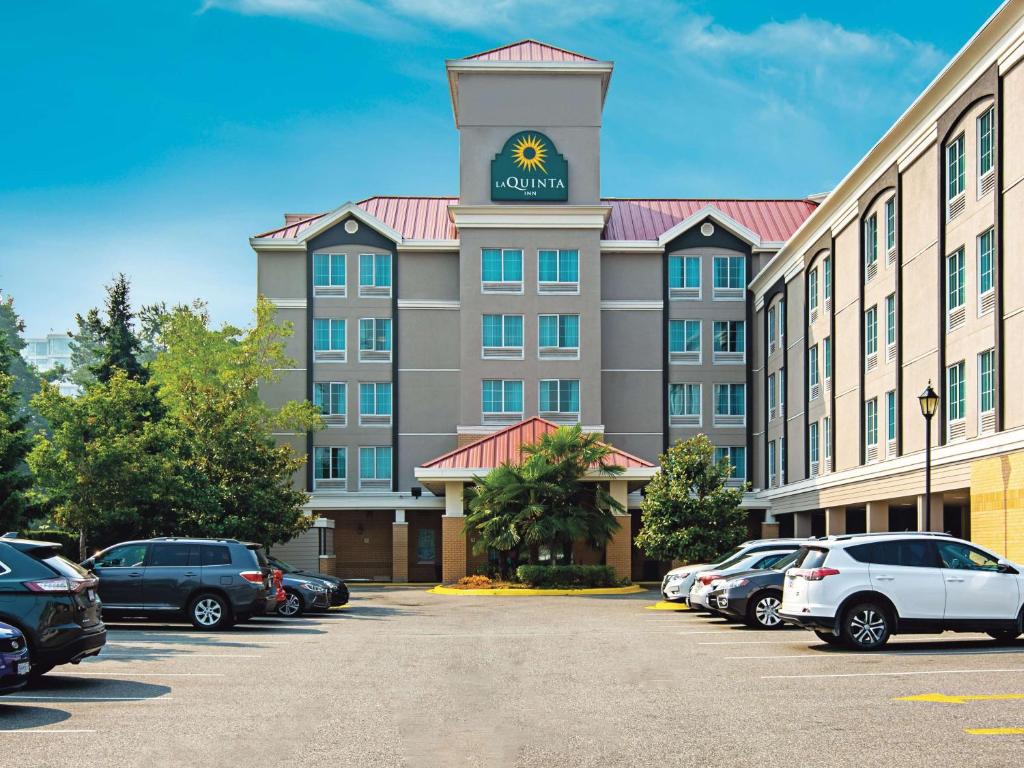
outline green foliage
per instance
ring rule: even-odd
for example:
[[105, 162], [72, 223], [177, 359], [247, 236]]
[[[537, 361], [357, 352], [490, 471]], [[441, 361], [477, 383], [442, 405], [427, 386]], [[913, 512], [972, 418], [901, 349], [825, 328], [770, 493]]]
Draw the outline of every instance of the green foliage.
[[579, 588], [616, 587], [629, 584], [628, 580], [619, 580], [613, 567], [605, 565], [521, 565], [516, 571], [516, 580], [535, 588]]
[[21, 523], [26, 511], [26, 493], [33, 482], [24, 462], [31, 446], [29, 411], [25, 408], [22, 398], [15, 389], [15, 378], [10, 372], [21, 357], [9, 341], [6, 334], [0, 334], [0, 527], [3, 531], [16, 530]]
[[101, 356], [103, 325], [98, 309], [92, 308], [84, 315], [76, 314], [77, 331], [72, 336], [69, 345], [71, 352], [71, 378], [74, 383], [82, 387], [88, 387], [97, 380], [93, 370], [98, 364]]
[[[106, 321], [100, 321], [96, 328], [100, 342], [98, 359], [91, 369], [97, 380], [104, 383], [110, 380], [116, 371], [123, 371], [129, 378], [139, 381], [145, 381], [148, 373], [140, 361], [142, 347], [141, 342], [134, 330], [134, 314], [130, 308], [130, 287], [127, 279], [122, 272], [107, 288], [106, 310], [107, 316]], [[99, 320], [98, 314], [90, 313], [90, 319]]]
[[684, 442], [679, 440], [659, 458], [660, 469], [647, 486], [641, 506], [642, 527], [636, 539], [637, 546], [651, 558], [689, 562], [707, 562], [743, 540], [747, 532], [745, 512], [740, 508], [742, 489], [724, 487], [733, 470], [727, 461], [713, 462], [714, 447], [705, 435], [700, 434]]
[[489, 549], [498, 552], [501, 574], [506, 577], [526, 550], [533, 556], [542, 546], [554, 553], [561, 551], [570, 562], [574, 542], [581, 541], [600, 548], [619, 526], [613, 514], [624, 510], [601, 483], [582, 481], [590, 470], [615, 478], [624, 470], [610, 461], [611, 449], [600, 441], [597, 435], [585, 434], [577, 424], [543, 435], [535, 444], [523, 446], [524, 460], [519, 464], [503, 464], [476, 481], [476, 487], [470, 491], [465, 530], [475, 536], [474, 550], [481, 552]]
[[[20, 353], [26, 344], [22, 337], [24, 330], [24, 323], [16, 312], [12, 296], [0, 300], [0, 341], [5, 342], [10, 353], [4, 370], [13, 377], [12, 387], [23, 407], [28, 408], [29, 400], [40, 390], [40, 376], [38, 371], [24, 360]], [[31, 429], [36, 430], [39, 425], [34, 413], [29, 411]]]
[[177, 307], [164, 318], [159, 341], [166, 349], [158, 353], [152, 365], [153, 380], [158, 389], [160, 399], [179, 432], [186, 469], [204, 478], [216, 503], [184, 510], [177, 522], [177, 532], [185, 535], [234, 536], [269, 544], [285, 541], [309, 526], [310, 518], [302, 513], [305, 493], [292, 487], [293, 473], [303, 466], [306, 458], [295, 454], [288, 445], [275, 445], [272, 431], [304, 433], [324, 426], [318, 410], [310, 402], [290, 402], [278, 409], [271, 409], [259, 398], [258, 385], [279, 379], [279, 370], [293, 365], [285, 353], [285, 340], [293, 332], [289, 325], [275, 323], [273, 304], [261, 297], [257, 304], [255, 326], [246, 331], [227, 325], [212, 329], [204, 306]]

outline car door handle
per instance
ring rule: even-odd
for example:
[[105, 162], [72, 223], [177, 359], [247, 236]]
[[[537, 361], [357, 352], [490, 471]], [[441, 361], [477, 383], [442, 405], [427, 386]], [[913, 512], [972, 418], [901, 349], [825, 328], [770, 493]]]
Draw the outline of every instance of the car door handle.
[[142, 572], [133, 572], [128, 574], [130, 578], [138, 578], [143, 576]]
[[875, 577], [878, 581], [892, 581], [896, 578], [893, 576], [879, 576]]
[[194, 577], [198, 575], [197, 573], [193, 572], [186, 572], [183, 576], [190, 577]]
[[947, 577], [947, 582], [964, 582], [965, 580], [964, 578], [958, 577]]

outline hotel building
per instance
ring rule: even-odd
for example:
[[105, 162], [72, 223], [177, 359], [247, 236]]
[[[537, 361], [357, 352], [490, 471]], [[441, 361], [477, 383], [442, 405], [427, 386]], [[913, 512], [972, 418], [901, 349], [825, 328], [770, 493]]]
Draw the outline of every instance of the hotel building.
[[[1024, 401], [1011, 395], [1024, 335], [1024, 278], [1014, 276], [1024, 237], [1024, 139], [1024, 1], [1002, 7], [829, 195], [787, 200], [631, 199], [600, 197], [600, 131], [613, 64], [529, 40], [446, 63], [460, 152], [460, 190], [452, 197], [374, 197], [318, 214], [286, 214], [283, 226], [250, 238], [258, 259], [258, 288], [296, 328], [288, 348], [295, 365], [262, 391], [270, 404], [306, 397], [322, 407], [328, 427], [311, 435], [279, 435], [310, 459], [301, 478], [317, 527], [274, 551], [344, 577], [424, 581], [458, 578], [481, 563], [463, 533], [463, 488], [542, 431], [577, 422], [615, 447], [626, 473], [609, 488], [630, 512], [603, 551], [582, 554], [634, 578], [657, 577], [663, 564], [648, 562], [630, 544], [639, 526], [639, 490], [656, 469], [657, 456], [671, 443], [703, 431], [751, 489], [744, 502], [755, 530], [801, 535], [925, 527], [968, 535], [1013, 557], [1024, 557]], [[924, 520], [924, 424], [916, 399], [930, 379], [942, 398], [933, 426], [933, 494]]]

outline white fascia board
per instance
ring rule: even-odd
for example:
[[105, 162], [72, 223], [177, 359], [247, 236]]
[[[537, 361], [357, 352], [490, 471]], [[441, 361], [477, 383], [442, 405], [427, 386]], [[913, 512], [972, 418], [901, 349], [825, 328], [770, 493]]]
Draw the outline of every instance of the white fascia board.
[[601, 300], [599, 309], [607, 311], [661, 311], [664, 307], [664, 301], [660, 300]]
[[659, 238], [657, 243], [663, 247], [681, 234], [687, 231], [705, 219], [710, 218], [737, 237], [754, 247], [760, 248], [762, 244], [760, 236], [756, 233], [729, 216], [713, 205], [709, 204], [680, 222], [665, 232]]
[[653, 240], [648, 241], [642, 240], [627, 241], [625, 240], [600, 240], [600, 249], [602, 253], [661, 253], [664, 249], [657, 241]]
[[257, 252], [288, 251], [305, 252], [305, 244], [295, 239], [267, 238], [249, 237], [250, 246]]
[[[468, 468], [434, 468], [416, 467], [414, 473], [417, 480], [421, 482], [442, 481], [453, 481], [472, 482], [478, 477], [485, 477], [494, 467]], [[588, 472], [583, 479], [590, 480], [650, 480], [658, 471], [658, 467], [633, 467], [624, 469], [622, 473], [614, 475], [601, 472]]]
[[328, 229], [346, 216], [351, 216], [398, 245], [403, 243], [404, 239], [400, 233], [381, 220], [362, 209], [355, 203], [350, 201], [322, 217], [314, 224], [303, 231], [297, 241], [305, 243]]
[[445, 504], [443, 496], [435, 496], [426, 489], [420, 498], [413, 498], [409, 492], [387, 493], [353, 492], [325, 493], [315, 492], [307, 495], [307, 500], [302, 509], [309, 512], [345, 511], [346, 510], [361, 511], [369, 509], [402, 509], [406, 510], [427, 509], [444, 509]]
[[882, 136], [836, 186], [833, 191], [800, 226], [779, 252], [750, 283], [750, 288], [758, 293], [775, 281], [794, 253], [800, 254], [840, 217], [842, 211], [854, 201], [889, 167], [894, 164], [919, 140], [921, 129], [928, 127], [966, 91], [987, 68], [998, 62], [1017, 46], [1024, 31], [1024, 6], [1016, 0], [1008, 0], [999, 7]]
[[448, 208], [449, 216], [459, 230], [470, 228], [518, 228], [541, 229], [549, 228], [580, 229], [603, 229], [611, 211], [611, 206], [597, 205], [559, 206], [555, 205], [518, 206], [469, 205], [452, 204]]
[[458, 240], [428, 240], [406, 239], [399, 243], [398, 247], [398, 251], [426, 252], [455, 251], [459, 250], [460, 244]]

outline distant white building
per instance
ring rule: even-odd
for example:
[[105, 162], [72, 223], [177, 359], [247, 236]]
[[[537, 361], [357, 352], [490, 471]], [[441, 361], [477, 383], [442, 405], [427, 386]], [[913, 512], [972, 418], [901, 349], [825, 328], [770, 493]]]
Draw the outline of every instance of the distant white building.
[[71, 362], [70, 337], [65, 333], [49, 333], [45, 337], [37, 338], [26, 338], [26, 345], [22, 350], [22, 355], [26, 361], [35, 366], [39, 371], [44, 372], [50, 370], [60, 364], [67, 369], [71, 369]]

